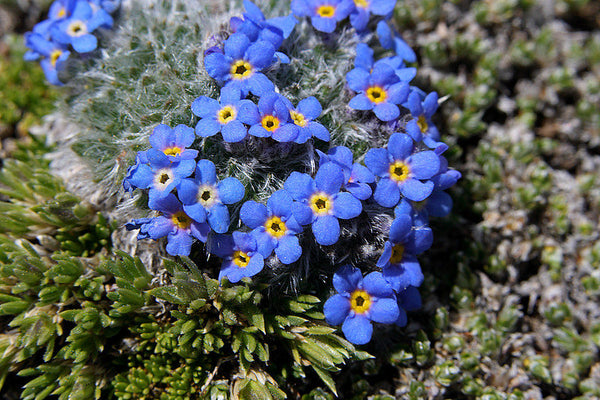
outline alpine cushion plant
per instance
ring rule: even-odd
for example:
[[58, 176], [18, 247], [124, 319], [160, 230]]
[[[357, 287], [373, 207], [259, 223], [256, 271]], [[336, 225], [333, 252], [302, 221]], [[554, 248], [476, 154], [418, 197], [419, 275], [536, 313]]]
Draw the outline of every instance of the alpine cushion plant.
[[340, 227], [338, 219], [350, 219], [359, 215], [363, 209], [360, 201], [349, 192], [339, 192], [344, 182], [344, 176], [341, 168], [333, 163], [326, 163], [319, 168], [314, 179], [306, 174], [293, 172], [285, 182], [284, 188], [292, 197], [295, 201], [293, 208], [293, 215], [300, 225], [311, 225], [316, 242], [322, 245], [333, 245], [338, 241], [340, 234]]
[[333, 275], [333, 286], [338, 293], [329, 298], [324, 305], [324, 312], [327, 322], [332, 325], [342, 325], [342, 330], [346, 338], [354, 344], [365, 344], [370, 341], [373, 330], [371, 321], [387, 324], [395, 323], [400, 316], [400, 312], [396, 296], [389, 283], [385, 280], [380, 272], [372, 272], [364, 277], [359, 269], [346, 264]]

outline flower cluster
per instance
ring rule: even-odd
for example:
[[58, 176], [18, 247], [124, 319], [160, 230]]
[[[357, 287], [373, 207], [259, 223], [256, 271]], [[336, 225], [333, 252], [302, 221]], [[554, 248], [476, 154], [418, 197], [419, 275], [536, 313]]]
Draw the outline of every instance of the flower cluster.
[[71, 49], [78, 53], [88, 53], [96, 49], [98, 45], [97, 37], [93, 33], [100, 28], [110, 29], [114, 24], [111, 15], [119, 6], [121, 0], [55, 0], [50, 7], [48, 18], [34, 26], [33, 31], [25, 33], [25, 43], [29, 50], [24, 56], [26, 60], [31, 61], [39, 60], [46, 77], [49, 82], [54, 85], [62, 85], [58, 75], [61, 70], [65, 67], [65, 63], [71, 54]]
[[[365, 344], [371, 339], [373, 328], [371, 322], [406, 325], [406, 312], [419, 308], [421, 301], [418, 290], [424, 278], [417, 256], [431, 247], [434, 235], [428, 225], [430, 217], [443, 217], [451, 211], [452, 201], [446, 191], [461, 177], [459, 172], [449, 169], [443, 154], [447, 148], [431, 120], [439, 101], [436, 93], [427, 94], [409, 84], [416, 74], [414, 51], [386, 24], [396, 2], [388, 0], [292, 0], [292, 15], [269, 19], [252, 3], [245, 0], [246, 14], [230, 19], [230, 35], [204, 52], [204, 69], [221, 86], [218, 97], [199, 96], [190, 106], [198, 120], [194, 128], [180, 125], [172, 129], [165, 125], [158, 125], [150, 137], [151, 148], [138, 154], [124, 181], [125, 190], [142, 189], [148, 191], [148, 206], [157, 216], [132, 221], [126, 227], [139, 230], [139, 239], [167, 237], [167, 252], [172, 255], [189, 255], [194, 238], [206, 244], [205, 250], [223, 259], [219, 278], [237, 282], [278, 266], [304, 268], [314, 262], [315, 250], [332, 254], [358, 225], [370, 226], [374, 213], [389, 223], [380, 246], [366, 265], [359, 265], [369, 271], [364, 278], [360, 268], [345, 263], [333, 275], [333, 285], [337, 292], [324, 305], [325, 319], [332, 325], [342, 324], [344, 335], [354, 344]], [[312, 96], [301, 99], [296, 106], [285, 95], [286, 87], [278, 87], [275, 70], [294, 61], [280, 50], [298, 22], [296, 17], [309, 17], [315, 30], [332, 34], [346, 18], [364, 41], [357, 45], [354, 68], [345, 75], [348, 91], [348, 116], [356, 116], [351, 109], [375, 113], [371, 126], [379, 125], [389, 140], [359, 150], [340, 145], [329, 147], [327, 151], [313, 150], [314, 143], [324, 150], [333, 137], [324, 123], [319, 122], [323, 109], [318, 99]], [[215, 149], [219, 146], [225, 152], [237, 151], [248, 152], [267, 147], [276, 152], [302, 148], [311, 164], [316, 152], [319, 167], [307, 167], [300, 171], [289, 170], [277, 177], [282, 184], [267, 193], [258, 194], [249, 174], [218, 180], [217, 176], [234, 170], [225, 167], [219, 172]], [[259, 169], [281, 170], [281, 165], [260, 165], [253, 159]], [[375, 61], [374, 54], [387, 51], [387, 56]], [[332, 262], [332, 268], [341, 265], [343, 258]], [[199, 150], [208, 157], [197, 161]], [[369, 26], [374, 27], [375, 35], [368, 32]], [[262, 190], [274, 187], [265, 183]], [[251, 182], [245, 188], [241, 181]], [[281, 153], [275, 159], [285, 159]]]

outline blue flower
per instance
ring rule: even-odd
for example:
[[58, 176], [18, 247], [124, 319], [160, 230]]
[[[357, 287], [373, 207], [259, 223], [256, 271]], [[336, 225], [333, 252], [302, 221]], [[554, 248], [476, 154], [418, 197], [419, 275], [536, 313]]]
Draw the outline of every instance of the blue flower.
[[314, 121], [322, 112], [322, 108], [319, 102], [315, 97], [312, 96], [300, 101], [297, 108], [290, 107], [290, 115], [294, 124], [298, 126], [299, 130], [298, 135], [294, 141], [296, 143], [302, 144], [312, 137], [314, 137], [327, 142], [330, 140], [330, 135], [328, 130], [323, 125], [318, 122]]
[[298, 239], [295, 235], [302, 232], [302, 228], [296, 221], [292, 214], [293, 200], [291, 196], [284, 190], [279, 190], [272, 194], [265, 205], [252, 201], [247, 201], [242, 207], [240, 213], [240, 218], [244, 224], [253, 229], [252, 234], [256, 239], [259, 250], [264, 257], [268, 257], [274, 250], [279, 260], [285, 264], [290, 264], [298, 260], [302, 253]]
[[314, 179], [308, 175], [293, 171], [284, 184], [284, 188], [292, 197], [295, 201], [293, 208], [293, 214], [297, 222], [303, 225], [312, 224], [312, 230], [317, 242], [322, 245], [332, 245], [339, 239], [340, 229], [338, 218], [345, 219], [350, 219], [359, 215], [362, 210], [362, 203], [350, 193], [340, 191], [344, 181], [343, 171], [333, 163], [327, 163], [320, 167]]
[[382, 178], [378, 181], [374, 196], [375, 201], [383, 207], [393, 207], [399, 202], [401, 194], [410, 200], [419, 201], [426, 199], [432, 192], [434, 185], [429, 179], [438, 173], [440, 168], [440, 157], [432, 151], [423, 151], [415, 153], [413, 140], [409, 135], [401, 133], [393, 133], [389, 140], [387, 149], [383, 148], [370, 149], [365, 156], [365, 164], [374, 174]]
[[217, 181], [215, 165], [211, 161], [202, 159], [197, 164], [194, 179], [185, 179], [181, 181], [178, 187], [178, 193], [179, 197], [183, 203], [185, 212], [193, 218], [197, 220], [202, 220], [206, 219], [213, 230], [218, 233], [225, 233], [229, 228], [230, 221], [229, 212], [226, 204], [232, 204], [238, 202], [243, 198], [245, 191], [244, 187], [239, 180], [233, 177], [229, 177], [219, 182]]
[[191, 106], [192, 112], [202, 119], [197, 124], [195, 130], [197, 135], [203, 137], [210, 137], [221, 131], [224, 141], [232, 143], [242, 141], [247, 135], [248, 129], [244, 124], [253, 124], [260, 120], [257, 107], [252, 101], [245, 99], [241, 100], [241, 93], [239, 89], [231, 87], [225, 87], [221, 89], [220, 101], [205, 96], [201, 96], [194, 101]]
[[264, 258], [261, 253], [257, 251], [257, 244], [255, 239], [250, 234], [236, 231], [231, 235], [216, 235], [209, 243], [208, 250], [223, 259], [222, 266], [218, 278], [220, 282], [226, 276], [233, 284], [245, 277], [251, 277], [259, 273], [264, 268]]
[[168, 157], [171, 162], [177, 162], [183, 160], [192, 160], [196, 158], [198, 154], [198, 150], [188, 149], [186, 148], [193, 144], [195, 138], [194, 129], [182, 124], [178, 125], [173, 129], [167, 125], [163, 124], [159, 124], [154, 129], [149, 138], [149, 142], [153, 148], [164, 153]]
[[397, 293], [398, 292], [409, 286], [419, 287], [424, 279], [421, 268], [416, 256], [429, 248], [433, 241], [433, 237], [432, 230], [427, 227], [422, 227], [418, 229], [413, 229], [413, 222], [411, 216], [406, 214], [399, 214], [391, 225], [389, 235], [389, 240], [385, 242], [383, 252], [376, 265], [383, 269], [383, 275]]
[[363, 31], [367, 26], [369, 19], [371, 13], [381, 16], [387, 16], [392, 13], [396, 3], [396, 0], [354, 0], [355, 8], [350, 15], [350, 21], [352, 26], [358, 31]]
[[292, 12], [297, 16], [302, 17], [311, 17], [311, 22], [314, 28], [321, 32], [332, 33], [335, 29], [338, 22], [346, 18], [354, 8], [354, 4], [352, 0], [292, 0], [291, 5]]
[[417, 288], [412, 286], [409, 286], [397, 294], [398, 305], [400, 313], [398, 319], [395, 323], [397, 326], [404, 327], [407, 323], [407, 311], [413, 311], [421, 308], [422, 302], [420, 294]]
[[255, 95], [259, 96], [274, 90], [274, 85], [261, 71], [272, 64], [275, 48], [271, 43], [261, 40], [252, 43], [246, 35], [241, 33], [233, 33], [224, 43], [224, 53], [215, 52], [205, 55], [204, 64], [209, 76], [217, 80], [240, 90], [245, 97], [250, 91]]
[[[429, 93], [422, 102], [420, 94], [414, 91], [408, 95], [407, 107], [410, 111], [413, 118], [409, 123], [410, 124], [410, 129], [409, 133], [416, 141], [423, 140], [420, 138], [413, 137], [421, 135], [424, 137], [439, 141], [440, 137], [439, 131], [432, 121], [431, 118], [438, 108], [438, 96], [436, 92]], [[409, 128], [407, 123], [407, 132]]]
[[373, 110], [376, 116], [383, 121], [390, 121], [396, 119], [400, 115], [400, 111], [397, 105], [406, 101], [410, 89], [406, 83], [400, 81], [393, 68], [384, 63], [376, 63], [371, 73], [361, 68], [356, 68], [350, 71], [346, 76], [348, 87], [359, 94], [350, 100], [349, 105], [351, 108], [359, 110]]
[[358, 163], [353, 163], [353, 154], [349, 148], [342, 146], [332, 147], [326, 155], [317, 149], [320, 158], [319, 163], [320, 166], [331, 161], [341, 168], [344, 174], [344, 188], [359, 200], [366, 200], [372, 196], [372, 190], [369, 184], [375, 182], [376, 178], [366, 167]]
[[170, 158], [166, 154], [161, 151], [152, 148], [146, 151], [145, 156], [149, 163], [138, 165], [127, 180], [127, 184], [134, 188], [149, 189], [149, 204], [151, 208], [154, 208], [152, 204], [157, 200], [167, 197], [169, 193], [173, 191], [183, 178], [190, 176], [194, 169], [195, 165], [195, 161], [191, 159], [183, 159], [178, 162], [172, 162]]
[[359, 43], [356, 47], [355, 67], [363, 69], [368, 72], [372, 71], [375, 65], [382, 63], [386, 64], [395, 70], [396, 75], [401, 82], [409, 83], [416, 75], [417, 71], [415, 67], [406, 67], [406, 66], [401, 58], [397, 56], [383, 58], [375, 62], [374, 59], [374, 51], [366, 43]]
[[372, 272], [363, 278], [359, 269], [347, 265], [342, 267], [334, 274], [333, 285], [338, 293], [329, 298], [324, 305], [324, 313], [327, 322], [332, 325], [342, 324], [342, 330], [347, 340], [355, 344], [365, 344], [370, 341], [373, 329], [371, 321], [382, 323], [391, 324], [397, 321], [400, 314], [396, 297], [391, 287], [379, 272]]
[[141, 165], [146, 165], [150, 162], [147, 157], [146, 151], [139, 151], [136, 156], [136, 161], [134, 165], [130, 166], [124, 179], [123, 183], [123, 187], [125, 191], [130, 192], [136, 188], [131, 181], [132, 177], [134, 176]]
[[111, 14], [115, 12], [119, 7], [121, 2], [121, 0], [91, 0], [91, 4], [97, 6], [101, 8], [105, 11]]
[[72, 15], [54, 25], [51, 29], [52, 38], [64, 45], [72, 45], [75, 50], [80, 53], [86, 53], [94, 50], [97, 46], [97, 39], [91, 33], [100, 27], [111, 28], [113, 23], [112, 17], [103, 9], [94, 10], [90, 4], [86, 1], [78, 1], [75, 6]]
[[431, 195], [425, 200], [418, 202], [413, 202], [403, 198], [395, 209], [395, 215], [406, 214], [412, 215], [417, 226], [428, 224], [429, 216], [438, 217], [445, 217], [451, 211], [453, 203], [452, 199], [445, 191], [456, 183], [461, 176], [460, 172], [453, 170], [450, 170], [435, 176], [431, 180], [434, 185]]
[[28, 61], [36, 60], [41, 58], [40, 64], [49, 83], [60, 86], [64, 84], [59, 79], [58, 74], [64, 67], [70, 53], [65, 46], [56, 43], [45, 39], [43, 36], [37, 33], [29, 32], [25, 34], [25, 45], [32, 50], [26, 53], [24, 58]]
[[412, 49], [398, 34], [393, 32], [389, 26], [385, 21], [380, 21], [377, 26], [376, 31], [382, 47], [386, 49], [393, 49], [397, 56], [408, 62], [414, 62], [417, 60], [416, 55]]
[[292, 16], [272, 18], [267, 20], [261, 10], [253, 3], [247, 0], [244, 0], [244, 5], [246, 12], [243, 19], [236, 17], [231, 18], [230, 24], [234, 32], [239, 32], [245, 34], [253, 42], [259, 39], [265, 40], [273, 44], [274, 48], [278, 49], [285, 38], [289, 37], [295, 26], [298, 21]]
[[65, 19], [71, 16], [75, 7], [76, 3], [81, 0], [55, 0], [51, 5], [48, 12], [48, 20], [55, 21]]
[[290, 110], [292, 106], [289, 101], [278, 93], [272, 92], [261, 97], [258, 103], [259, 119], [249, 128], [249, 134], [258, 137], [271, 137], [275, 140], [281, 142], [289, 142], [294, 140], [298, 135], [299, 127], [291, 121]]
[[161, 213], [161, 215], [155, 218], [144, 218], [133, 221], [125, 225], [128, 230], [141, 229], [137, 239], [143, 239], [147, 238], [156, 239], [167, 236], [168, 241], [166, 249], [169, 254], [175, 256], [189, 256], [194, 237], [203, 242], [206, 242], [210, 227], [203, 221], [197, 221], [185, 213], [181, 204], [173, 194], [168, 194], [167, 196], [154, 202], [152, 208]]

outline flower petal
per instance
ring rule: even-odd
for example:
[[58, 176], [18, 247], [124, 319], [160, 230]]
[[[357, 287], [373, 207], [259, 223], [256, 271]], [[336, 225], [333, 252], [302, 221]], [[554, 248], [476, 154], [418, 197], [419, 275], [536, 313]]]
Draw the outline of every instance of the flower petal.
[[375, 192], [373, 196], [377, 203], [384, 207], [393, 207], [397, 204], [400, 199], [400, 191], [397, 184], [390, 179], [386, 178], [382, 178], [378, 183]]
[[315, 191], [316, 185], [313, 179], [309, 175], [293, 171], [287, 179], [284, 184], [284, 189], [291, 195], [294, 200], [300, 200], [309, 198]]
[[331, 245], [337, 242], [339, 238], [340, 232], [340, 228], [338, 220], [335, 216], [330, 215], [326, 215], [315, 218], [317, 219], [312, 223], [312, 227], [313, 233], [317, 242], [321, 245]]
[[372, 324], [367, 317], [361, 314], [355, 314], [354, 316], [350, 315], [346, 318], [342, 326], [342, 330], [347, 340], [354, 344], [360, 345], [365, 344], [369, 342], [371, 338], [373, 330]]
[[440, 157], [433, 151], [423, 151], [412, 155], [409, 160], [411, 173], [414, 178], [419, 179], [428, 179], [432, 177], [437, 174], [440, 168]]
[[302, 249], [300, 245], [297, 237], [293, 235], [286, 235], [281, 238], [275, 250], [276, 255], [283, 264], [290, 264], [298, 260], [302, 253]]
[[323, 310], [327, 323], [331, 325], [337, 325], [342, 324], [348, 315], [350, 310], [350, 302], [348, 298], [339, 294], [335, 294], [326, 301], [323, 307]]
[[404, 196], [413, 201], [420, 201], [424, 200], [432, 193], [434, 185], [432, 181], [422, 182], [415, 179], [409, 178], [401, 185], [400, 190]]
[[327, 163], [319, 167], [319, 168], [316, 174], [315, 179], [316, 188], [320, 191], [324, 192], [330, 195], [337, 194], [340, 190], [341, 187], [344, 182], [344, 177], [341, 168], [334, 163]]
[[240, 218], [245, 225], [252, 229], [256, 228], [263, 225], [266, 221], [268, 217], [267, 207], [264, 205], [251, 200], [245, 202], [242, 206], [240, 212]]
[[243, 198], [245, 193], [245, 189], [243, 185], [237, 178], [231, 177], [227, 177], [219, 182], [217, 186], [220, 200], [225, 204], [231, 204], [235, 203], [239, 201]]
[[214, 204], [208, 213], [207, 219], [209, 224], [214, 231], [218, 233], [225, 233], [228, 231], [230, 222], [228, 208], [223, 204]]
[[381, 323], [390, 324], [396, 322], [398, 318], [400, 313], [397, 301], [395, 298], [383, 298], [379, 299], [373, 303], [369, 311], [370, 317], [372, 321]]
[[343, 219], [350, 219], [355, 217], [359, 215], [362, 211], [362, 202], [350, 193], [342, 192], [335, 197], [333, 208], [333, 212], [336, 217]]

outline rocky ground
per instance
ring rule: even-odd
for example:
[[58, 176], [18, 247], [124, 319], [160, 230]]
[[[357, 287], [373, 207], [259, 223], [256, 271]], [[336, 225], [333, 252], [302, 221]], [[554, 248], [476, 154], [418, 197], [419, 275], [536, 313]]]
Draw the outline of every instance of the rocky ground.
[[[388, 338], [391, 331], [380, 330], [372, 345], [364, 348], [378, 358], [353, 365], [336, 376], [343, 398], [418, 398], [559, 399], [600, 397], [600, 238], [598, 227], [600, 216], [600, 19], [600, 2], [581, 0], [483, 0], [477, 1], [407, 0], [398, 2], [395, 18], [399, 30], [418, 55], [418, 86], [446, 97], [435, 120], [446, 142], [450, 143], [449, 164], [463, 173], [463, 178], [451, 192], [456, 204], [451, 217], [431, 223], [435, 233], [434, 246], [421, 261], [426, 278], [421, 288], [424, 309], [412, 313], [401, 337]], [[40, 91], [26, 99], [16, 95], [22, 77], [20, 64], [17, 40], [4, 37], [0, 51], [0, 123], [3, 157], [8, 156], [15, 137], [25, 137], [25, 119], [38, 122], [53, 100], [52, 91], [28, 86], [27, 92]], [[22, 33], [39, 15], [38, 11], [26, 12], [20, 3], [0, 2], [0, 29]], [[309, 388], [308, 399], [331, 398], [323, 388]], [[26, 70], [39, 81], [39, 72]]]

